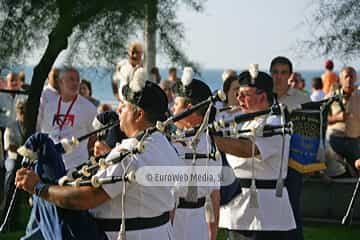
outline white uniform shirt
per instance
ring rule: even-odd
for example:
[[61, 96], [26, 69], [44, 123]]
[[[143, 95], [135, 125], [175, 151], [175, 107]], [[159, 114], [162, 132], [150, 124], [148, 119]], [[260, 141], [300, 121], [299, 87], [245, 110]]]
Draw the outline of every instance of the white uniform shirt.
[[[259, 208], [250, 208], [249, 204], [250, 196], [250, 192], [249, 188], [242, 188], [242, 193], [240, 194], [225, 206], [221, 207], [219, 226], [229, 229], [238, 230], [272, 231], [287, 230], [294, 229], [296, 225], [290, 204], [286, 188], [284, 186], [282, 199], [275, 196], [275, 189], [261, 189], [257, 188], [258, 200]], [[254, 167], [255, 171], [255, 179], [271, 180], [275, 180], [279, 177], [282, 143], [282, 136], [277, 135], [270, 137], [256, 137], [255, 143], [261, 154], [255, 157]], [[252, 158], [241, 158], [227, 154], [227, 158], [230, 166], [234, 168], [235, 175], [240, 178], [252, 178]], [[289, 136], [285, 137], [283, 166], [282, 167], [282, 178], [285, 179], [287, 172], [287, 168], [289, 148]], [[264, 118], [258, 118], [252, 121], [247, 122], [243, 125], [243, 129], [245, 129], [259, 126], [264, 120]], [[267, 124], [274, 125], [280, 122], [278, 118], [271, 117], [267, 119]]]
[[[173, 224], [175, 236], [175, 240], [183, 240], [192, 239], [207, 240], [209, 239], [208, 232], [208, 225], [205, 220], [205, 211], [204, 206], [200, 208], [189, 209], [185, 208], [177, 208], [175, 212], [175, 216]], [[206, 186], [197, 186], [197, 197], [200, 198], [208, 196], [212, 193], [213, 190], [220, 190], [220, 184], [218, 181], [217, 184]], [[195, 166], [202, 166], [219, 167], [218, 174], [222, 173], [221, 172], [221, 166], [222, 164], [221, 159], [215, 161], [211, 159], [198, 159]], [[201, 134], [199, 144], [197, 145], [196, 152], [205, 154], [208, 153], [208, 143], [210, 143], [210, 139], [205, 134]], [[189, 143], [190, 138], [186, 141], [181, 143], [176, 141], [173, 145], [177, 149], [179, 156], [183, 155], [186, 153], [193, 153]], [[177, 197], [186, 198], [188, 187], [184, 186], [178, 187], [176, 193]], [[183, 166], [192, 166], [192, 159], [183, 159]], [[212, 169], [210, 173], [215, 173]], [[183, 143], [188, 144], [184, 146]]]
[[[144, 218], [160, 216], [165, 212], [172, 210], [175, 205], [175, 199], [173, 193], [173, 186], [163, 186], [159, 187], [143, 186], [137, 183], [126, 184], [125, 209], [125, 218]], [[110, 176], [122, 176], [125, 168], [129, 165], [131, 170], [135, 170], [145, 166], [179, 166], [181, 163], [174, 149], [163, 135], [159, 132], [155, 132], [145, 140], [144, 149], [144, 153], [135, 155], [134, 157], [127, 157], [118, 163], [98, 172], [97, 176], [101, 177]], [[108, 219], [117, 218], [121, 218], [122, 208], [121, 198], [123, 189], [123, 182], [114, 183], [101, 186], [111, 199], [96, 208], [91, 210], [92, 215], [96, 218], [104, 218]], [[135, 231], [126, 231], [127, 240], [136, 239], [172, 239], [172, 230], [169, 223], [158, 227]], [[118, 232], [107, 232], [109, 239], [116, 239]], [[112, 155], [118, 150], [114, 149], [107, 158], [112, 158]]]
[[[180, 157], [187, 153], [192, 153], [192, 150], [190, 146], [190, 142], [191, 138], [185, 139], [185, 141], [172, 143], [177, 151]], [[208, 143], [210, 143], [210, 139], [204, 134], [200, 135], [200, 140], [197, 146], [196, 151], [197, 153], [201, 153], [208, 154]], [[212, 186], [197, 186], [198, 199], [204, 197], [210, 194], [213, 190], [220, 189], [220, 183]], [[211, 166], [211, 167], [215, 166], [219, 167], [219, 173], [221, 173], [221, 168], [222, 164], [221, 159], [215, 161], [211, 159], [197, 159], [195, 166]], [[185, 198], [187, 194], [187, 186], [183, 186], [177, 189], [177, 196], [180, 197]], [[192, 166], [192, 159], [182, 159], [183, 162], [182, 165], [187, 166]], [[186, 144], [184, 147], [184, 143]]]
[[[69, 113], [74, 120], [65, 122], [61, 129], [59, 125], [59, 122], [55, 120], [55, 115], [57, 114], [59, 97], [48, 102], [41, 103], [40, 111], [39, 112], [37, 124], [38, 124], [38, 130], [44, 133], [48, 133], [52, 140], [56, 143], [65, 138], [71, 139], [73, 137], [79, 137], [93, 131], [92, 122], [96, 114], [96, 107], [82, 96], [78, 95], [78, 96]], [[88, 161], [88, 148], [87, 150], [88, 139], [83, 141], [70, 153], [63, 155], [63, 161], [67, 170], [75, 167], [87, 161]], [[61, 101], [59, 114], [64, 115], [67, 113], [72, 101], [66, 102]]]

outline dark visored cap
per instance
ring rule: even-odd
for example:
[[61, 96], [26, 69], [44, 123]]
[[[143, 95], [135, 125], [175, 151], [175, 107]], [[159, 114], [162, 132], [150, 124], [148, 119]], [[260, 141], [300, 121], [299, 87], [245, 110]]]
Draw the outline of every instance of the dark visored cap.
[[179, 81], [174, 85], [173, 89], [175, 96], [178, 96], [187, 98], [192, 101], [190, 102], [194, 105], [200, 102], [209, 98], [212, 94], [210, 88], [207, 84], [200, 80], [193, 78], [193, 72], [192, 68], [188, 67], [185, 67], [181, 81]]
[[133, 104], [142, 108], [146, 112], [150, 112], [155, 113], [159, 116], [159, 120], [163, 120], [166, 118], [166, 114], [168, 110], [168, 101], [166, 95], [160, 87], [154, 83], [150, 82], [151, 81], [146, 81], [144, 87], [139, 91], [134, 91], [130, 86], [130, 84], [124, 86], [122, 90], [123, 95], [125, 100]]

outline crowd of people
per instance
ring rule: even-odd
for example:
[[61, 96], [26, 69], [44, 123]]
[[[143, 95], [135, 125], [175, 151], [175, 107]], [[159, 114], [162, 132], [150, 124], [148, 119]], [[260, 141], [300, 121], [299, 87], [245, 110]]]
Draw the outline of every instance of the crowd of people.
[[[134, 42], [128, 46], [128, 58], [117, 64], [112, 81], [112, 90], [120, 105], [116, 110], [92, 97], [91, 82], [81, 78], [77, 69], [73, 67], [54, 68], [49, 72], [47, 84], [42, 92], [37, 120], [37, 131], [48, 134], [54, 143], [64, 143], [64, 148], [72, 149], [61, 157], [65, 168], [68, 172], [87, 163], [91, 155], [112, 163], [98, 170], [94, 176], [106, 179], [122, 176], [123, 181], [100, 185], [63, 186], [47, 182], [36, 169], [23, 168], [19, 166], [19, 156], [17, 150], [24, 142], [24, 111], [26, 98], [20, 94], [0, 93], [0, 125], [3, 152], [1, 161], [6, 170], [5, 192], [9, 193], [15, 179], [15, 186], [62, 209], [79, 210], [88, 210], [89, 216], [106, 235], [103, 239], [174, 239], [178, 240], [193, 239], [216, 240], [219, 228], [226, 229], [229, 240], [242, 239], [304, 239], [300, 200], [304, 175], [289, 156], [291, 149], [291, 134], [259, 134], [257, 130], [284, 124], [285, 115], [264, 115], [248, 118], [234, 126], [230, 124], [221, 130], [202, 130], [207, 123], [219, 122], [263, 112], [280, 103], [291, 113], [306, 103], [313, 102], [322, 103], [335, 96], [342, 96], [331, 105], [326, 120], [321, 122], [326, 125], [324, 159], [319, 159], [328, 167], [319, 171], [321, 175], [332, 177], [357, 176], [355, 168], [360, 169], [360, 128], [358, 124], [360, 117], [359, 92], [355, 84], [357, 76], [355, 69], [349, 66], [342, 67], [338, 75], [333, 71], [334, 65], [331, 60], [326, 61], [324, 75], [312, 79], [312, 93], [305, 91], [305, 80], [299, 72], [294, 71], [292, 62], [287, 57], [279, 56], [274, 58], [269, 65], [269, 73], [260, 71], [255, 63], [247, 70], [240, 72], [228, 69], [221, 75], [226, 102], [204, 105], [174, 122], [165, 133], [160, 131], [159, 122], [163, 122], [171, 116], [178, 115], [211, 98], [213, 94], [206, 82], [195, 78], [193, 69], [185, 67], [180, 78], [175, 67], [170, 68], [166, 79], [162, 79], [156, 67], [151, 72], [151, 76], [147, 76], [141, 64], [144, 52], [142, 43]], [[221, 172], [226, 166], [234, 173], [235, 182], [241, 190], [234, 194], [223, 188], [221, 181], [208, 185], [190, 182], [183, 186], [179, 180], [163, 185], [147, 185], [132, 179], [129, 173], [149, 167], [160, 167], [169, 167], [167, 171], [179, 172], [181, 167], [187, 167], [191, 170], [213, 168]], [[113, 119], [119, 120], [119, 124], [109, 130], [105, 138], [99, 139], [94, 135], [74, 146], [63, 140], [85, 135], [93, 131], [100, 115], [103, 126], [111, 121], [104, 116], [105, 111]], [[24, 239], [46, 239], [44, 232], [47, 227], [37, 213], [31, 215]], [[11, 90], [22, 90], [21, 75], [12, 72], [7, 75], [5, 88]], [[61, 225], [60, 235], [72, 231], [70, 226]], [[244, 133], [235, 137], [225, 135], [225, 130]], [[112, 160], [125, 152], [131, 153], [118, 162]], [[5, 193], [2, 207], [10, 200]], [[140, 143], [144, 144], [142, 150], [135, 151]], [[192, 130], [198, 134], [184, 134]]]

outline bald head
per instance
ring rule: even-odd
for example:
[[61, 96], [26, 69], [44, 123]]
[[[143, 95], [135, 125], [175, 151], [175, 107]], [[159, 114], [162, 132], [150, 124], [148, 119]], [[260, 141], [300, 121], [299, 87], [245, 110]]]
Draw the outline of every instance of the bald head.
[[141, 65], [141, 63], [144, 51], [143, 49], [143, 45], [140, 43], [138, 42], [134, 42], [130, 44], [128, 48], [128, 55], [129, 63], [134, 67], [138, 65]]
[[345, 94], [350, 95], [355, 89], [355, 83], [357, 79], [357, 76], [356, 71], [353, 67], [347, 66], [341, 69], [339, 76], [340, 82], [342, 89]]

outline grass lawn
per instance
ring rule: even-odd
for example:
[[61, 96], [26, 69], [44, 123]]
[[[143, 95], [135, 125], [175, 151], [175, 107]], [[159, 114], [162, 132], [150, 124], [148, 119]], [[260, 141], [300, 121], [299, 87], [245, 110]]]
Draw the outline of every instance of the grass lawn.
[[[322, 224], [311, 223], [306, 225], [304, 229], [305, 240], [360, 240], [360, 227], [355, 225], [350, 227], [344, 226], [337, 224]], [[18, 232], [14, 232], [2, 235], [0, 233], [0, 240], [18, 240], [23, 234], [23, 232], [19, 231]], [[218, 240], [226, 240], [226, 234], [224, 231], [220, 231], [218, 238]]]

